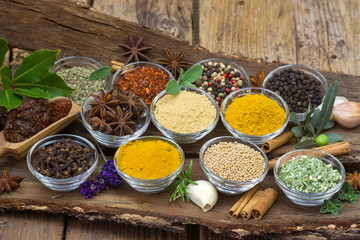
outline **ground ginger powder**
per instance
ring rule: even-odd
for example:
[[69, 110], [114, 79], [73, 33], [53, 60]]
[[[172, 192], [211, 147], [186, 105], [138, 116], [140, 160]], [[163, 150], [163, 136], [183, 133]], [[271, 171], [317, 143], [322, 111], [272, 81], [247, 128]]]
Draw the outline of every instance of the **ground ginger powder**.
[[225, 113], [225, 118], [228, 124], [235, 129], [240, 132], [249, 135], [264, 135], [269, 134], [276, 131], [284, 124], [285, 120], [285, 113], [283, 109], [277, 102], [262, 94], [248, 94], [244, 96], [236, 98], [230, 104], [227, 109]]
[[179, 133], [188, 134], [199, 132], [207, 128], [214, 122], [216, 115], [216, 109], [209, 99], [204, 95], [193, 92], [187, 91], [181, 91], [176, 95], [172, 95], [168, 94], [159, 99], [156, 104], [154, 114], [157, 121], [165, 128], [171, 131]]
[[138, 141], [130, 142], [121, 146], [118, 151], [118, 155], [116, 156], [117, 162], [118, 167], [125, 173], [131, 177], [141, 179], [148, 180], [161, 178], [167, 176], [175, 171], [179, 167], [181, 163], [181, 159], [180, 155], [178, 151], [175, 147], [168, 143], [160, 140], [146, 140], [148, 141], [136, 140]]

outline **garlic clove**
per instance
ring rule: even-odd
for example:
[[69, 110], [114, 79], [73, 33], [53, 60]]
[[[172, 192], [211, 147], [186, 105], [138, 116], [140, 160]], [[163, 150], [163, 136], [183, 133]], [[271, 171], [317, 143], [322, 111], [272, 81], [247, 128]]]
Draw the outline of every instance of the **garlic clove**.
[[360, 103], [351, 101], [349, 101], [337, 105], [333, 107], [333, 109], [332, 113], [336, 122], [340, 124], [342, 126], [346, 128], [354, 128], [360, 125]]
[[194, 181], [199, 185], [189, 184], [188, 187], [187, 192], [190, 199], [193, 202], [198, 206], [205, 212], [209, 211], [216, 203], [218, 198], [218, 194], [215, 187], [209, 182], [205, 180], [197, 180], [199, 181]]

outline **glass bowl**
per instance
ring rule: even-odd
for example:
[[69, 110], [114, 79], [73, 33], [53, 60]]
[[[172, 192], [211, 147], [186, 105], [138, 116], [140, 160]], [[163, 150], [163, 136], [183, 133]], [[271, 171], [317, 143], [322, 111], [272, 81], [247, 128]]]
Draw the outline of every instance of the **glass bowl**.
[[[284, 193], [291, 201], [297, 205], [301, 206], [308, 207], [318, 206], [322, 204], [324, 200], [329, 199], [338, 191], [340, 190], [345, 180], [346, 173], [343, 165], [338, 159], [331, 155], [325, 152], [317, 150], [311, 149], [301, 149], [286, 153], [278, 159], [275, 165], [274, 170], [275, 181]], [[330, 164], [340, 172], [341, 179], [337, 185], [333, 188], [324, 192], [310, 193], [301, 192], [290, 188], [279, 178], [279, 173], [281, 166], [293, 158], [299, 157], [301, 156], [312, 156], [316, 157], [329, 164]]]
[[[183, 144], [196, 142], [204, 137], [215, 128], [219, 118], [219, 110], [217, 102], [208, 94], [204, 91], [196, 88], [181, 86], [181, 91], [187, 91], [194, 92], [205, 95], [211, 102], [212, 104], [216, 110], [216, 115], [214, 120], [210, 126], [203, 130], [198, 132], [186, 134], [184, 133], [178, 133], [165, 128], [156, 120], [154, 112], [155, 110], [157, 101], [167, 94], [165, 90], [158, 94], [154, 99], [150, 107], [151, 118], [153, 123], [160, 132], [165, 136], [179, 143]], [[195, 118], [194, 121], [196, 120]]]
[[[226, 97], [222, 104], [220, 113], [221, 119], [226, 129], [234, 136], [251, 142], [259, 145], [270, 139], [274, 138], [280, 134], [286, 127], [288, 123], [290, 114], [289, 109], [285, 101], [277, 94], [269, 90], [261, 88], [251, 87], [253, 88], [248, 88], [240, 89], [236, 91], [231, 93], [230, 95]], [[280, 107], [284, 109], [285, 115], [285, 120], [283, 124], [279, 129], [274, 132], [264, 135], [248, 135], [238, 131], [228, 124], [225, 118], [225, 113], [228, 107], [232, 102], [235, 98], [240, 97], [247, 95], [248, 94], [262, 94], [278, 103]]]
[[[106, 90], [110, 88], [111, 84], [111, 80], [109, 76], [106, 76], [104, 81], [103, 79], [97, 80], [91, 80], [86, 84], [82, 83], [76, 84], [74, 83], [70, 84], [68, 79], [65, 75], [64, 80], [68, 83], [70, 87], [78, 89], [75, 92], [69, 95], [69, 98], [74, 101], [80, 105], [84, 102], [89, 95], [94, 92], [98, 92], [101, 88]], [[90, 68], [92, 71], [104, 66], [97, 61], [91, 58], [82, 56], [69, 56], [71, 57], [66, 57], [59, 60], [55, 62], [55, 64], [51, 70], [53, 72], [59, 74], [59, 71], [69, 69], [75, 67], [79, 67]]]
[[[91, 142], [84, 138], [80, 136], [69, 134], [56, 134], [42, 139], [37, 142], [32, 146], [27, 155], [27, 164], [30, 171], [36, 178], [48, 188], [58, 192], [66, 192], [71, 191], [79, 187], [93, 172], [96, 168], [98, 163], [98, 152], [95, 146]], [[91, 160], [91, 168], [85, 172], [77, 176], [72, 177], [63, 179], [58, 179], [46, 176], [36, 171], [34, 167], [35, 163], [34, 157], [38, 150], [39, 149], [50, 144], [52, 144], [61, 140], [65, 138], [70, 139], [81, 145], [88, 147], [94, 150], [94, 156]]]
[[136, 130], [133, 134], [129, 135], [119, 136], [106, 134], [99, 131], [94, 131], [89, 123], [89, 113], [91, 109], [90, 103], [95, 99], [91, 96], [89, 96], [81, 107], [81, 116], [82, 122], [85, 127], [94, 138], [101, 144], [107, 147], [113, 148], [117, 148], [129, 141], [133, 140], [142, 135], [147, 129], [150, 123], [149, 109], [145, 103], [140, 99], [141, 102], [145, 110], [136, 123]]
[[182, 171], [184, 164], [185, 160], [185, 156], [183, 151], [181, 147], [175, 142], [169, 139], [163, 137], [155, 136], [143, 136], [133, 141], [140, 140], [144, 141], [151, 140], [160, 140], [164, 142], [168, 143], [176, 148], [180, 155], [181, 161], [180, 165], [174, 172], [169, 175], [162, 178], [149, 180], [134, 178], [130, 176], [125, 173], [118, 167], [117, 160], [117, 156], [120, 150], [120, 148], [117, 150], [114, 156], [114, 164], [117, 172], [121, 177], [123, 179], [127, 182], [127, 184], [137, 191], [144, 193], [151, 194], [157, 193], [162, 191], [172, 183], [175, 179], [177, 175]]
[[[217, 137], [209, 140], [202, 146], [200, 150], [199, 157], [200, 165], [208, 180], [216, 187], [218, 191], [228, 195], [235, 195], [240, 194], [247, 191], [253, 187], [261, 182], [266, 176], [269, 170], [269, 166], [268, 159], [266, 155], [259, 147], [252, 143], [235, 137], [229, 136], [220, 136], [222, 137]], [[208, 148], [215, 144], [217, 144], [220, 142], [235, 142], [246, 145], [255, 150], [259, 152], [265, 161], [265, 169], [261, 176], [255, 179], [248, 181], [232, 181], [221, 177], [217, 175], [208, 169], [204, 162], [204, 155]]]
[[[138, 61], [140, 62], [136, 62], [130, 63], [128, 64], [116, 71], [113, 77], [111, 82], [111, 86], [115, 87], [120, 80], [121, 78], [124, 74], [137, 68], [144, 67], [149, 67], [159, 69], [165, 73], [168, 77], [168, 80], [173, 79], [174, 79], [173, 75], [164, 67], [158, 64], [152, 62]], [[146, 99], [143, 98], [144, 101], [149, 107], [154, 97], [163, 90], [165, 90], [165, 88], [166, 84], [165, 84], [162, 89], [160, 88], [155, 91], [157, 92], [149, 92]], [[130, 90], [135, 94], [141, 97], [145, 87], [142, 83], [138, 89], [139, 90], [133, 89]], [[129, 90], [127, 89], [121, 89], [124, 90]]]
[[[268, 82], [273, 78], [279, 76], [280, 73], [285, 70], [290, 69], [301, 71], [302, 71], [307, 75], [316, 79], [320, 83], [322, 87], [320, 92], [324, 95], [328, 87], [328, 84], [326, 79], [320, 72], [313, 68], [305, 65], [297, 64], [293, 64], [291, 65], [287, 65], [279, 67], [270, 72], [265, 78], [262, 84], [263, 89], [264, 88], [269, 89], [269, 85]], [[305, 110], [304, 112], [298, 113], [297, 114], [298, 117], [300, 121], [304, 121]], [[290, 105], [289, 100], [285, 98], [286, 97], [279, 94], [280, 96], [284, 98], [288, 105]], [[286, 82], [291, 81], [290, 76], [288, 77], [290, 78], [282, 79], [288, 81]], [[310, 88], [306, 91], [312, 91], [314, 90]], [[306, 88], [302, 87], [300, 88], [304, 89]], [[318, 105], [322, 104], [320, 102]], [[288, 90], [291, 91], [291, 89]], [[305, 94], [300, 94], [303, 95]]]

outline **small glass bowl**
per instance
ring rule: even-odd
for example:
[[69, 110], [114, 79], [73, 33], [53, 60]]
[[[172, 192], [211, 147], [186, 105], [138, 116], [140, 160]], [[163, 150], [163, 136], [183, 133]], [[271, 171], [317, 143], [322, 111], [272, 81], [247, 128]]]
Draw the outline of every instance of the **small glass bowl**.
[[94, 138], [101, 144], [107, 147], [113, 148], [117, 148], [129, 141], [133, 140], [142, 135], [147, 129], [150, 123], [150, 117], [149, 110], [146, 104], [140, 99], [141, 102], [144, 108], [144, 112], [139, 118], [136, 124], [136, 130], [133, 134], [129, 135], [119, 136], [106, 134], [99, 131], [94, 131], [89, 123], [89, 113], [91, 109], [90, 103], [95, 99], [91, 96], [89, 96], [81, 107], [81, 116], [82, 122], [85, 127]]
[[[94, 70], [98, 69], [99, 68], [104, 66], [97, 61], [91, 58], [83, 56], [70, 56], [61, 59], [55, 62], [55, 64], [51, 70], [52, 72], [57, 73], [61, 70], [69, 69], [73, 67], [83, 67], [90, 68]], [[75, 92], [80, 91], [84, 91], [83, 87], [90, 88], [91, 88], [89, 92], [96, 92], [100, 90], [100, 89], [104, 89], [106, 90], [110, 88], [111, 84], [111, 80], [109, 76], [106, 76], [105, 79], [106, 82], [104, 86], [100, 88], [95, 88], [97, 87], [93, 84], [83, 84], [79, 86]], [[70, 96], [69, 94], [69, 98], [73, 100], [79, 104], [80, 105], [84, 102], [88, 95], [80, 99], [73, 99], [71, 94]], [[99, 80], [88, 80], [93, 82], [96, 81], [101, 81]], [[67, 78], [63, 79], [68, 82]]]
[[[343, 165], [338, 159], [331, 155], [325, 152], [317, 150], [311, 149], [301, 149], [286, 153], [278, 159], [274, 167], [274, 172], [275, 180], [278, 185], [284, 193], [291, 201], [297, 205], [301, 206], [308, 207], [318, 206], [322, 204], [324, 200], [329, 199], [337, 192], [340, 190], [345, 180], [346, 173]], [[313, 193], [308, 193], [302, 192], [289, 188], [279, 177], [279, 173], [281, 166], [293, 158], [299, 157], [302, 156], [312, 156], [316, 157], [329, 164], [333, 165], [339, 171], [341, 175], [341, 179], [337, 185], [333, 188], [329, 190], [323, 192]]]
[[180, 155], [181, 161], [180, 165], [174, 172], [169, 175], [162, 178], [149, 180], [134, 178], [130, 176], [125, 173], [118, 167], [117, 160], [117, 156], [120, 150], [120, 148], [117, 150], [114, 156], [114, 164], [117, 172], [121, 177], [123, 179], [134, 189], [139, 192], [150, 194], [161, 192], [173, 182], [178, 174], [182, 171], [184, 164], [185, 160], [185, 156], [183, 151], [181, 147], [175, 142], [169, 139], [163, 137], [157, 136], [144, 136], [132, 141], [142, 140], [140, 141], [159, 140], [168, 143], [176, 148]]
[[150, 107], [151, 118], [153, 123], [160, 132], [165, 136], [177, 142], [182, 144], [193, 143], [201, 139], [214, 129], [217, 124], [219, 117], [219, 110], [217, 102], [210, 95], [204, 91], [196, 88], [181, 86], [181, 91], [188, 91], [193, 92], [200, 93], [204, 95], [209, 99], [216, 110], [216, 114], [215, 118], [213, 122], [210, 126], [203, 130], [198, 132], [189, 134], [173, 132], [174, 131], [169, 130], [164, 127], [156, 120], [154, 112], [155, 110], [157, 101], [162, 97], [167, 94], [165, 90], [158, 94], [154, 99]]
[[[84, 138], [80, 136], [69, 134], [55, 134], [42, 139], [37, 142], [32, 146], [27, 155], [27, 164], [30, 171], [36, 178], [48, 188], [58, 192], [66, 192], [71, 191], [79, 187], [82, 183], [86, 181], [96, 168], [98, 163], [98, 152], [95, 146], [91, 142]], [[63, 179], [58, 179], [50, 177], [45, 176], [35, 170], [34, 165], [34, 161], [33, 156], [37, 153], [38, 149], [62, 140], [63, 138], [69, 139], [69, 138], [80, 144], [80, 145], [88, 147], [94, 150], [94, 156], [91, 162], [91, 168], [85, 172], [77, 176]]]
[[[208, 180], [216, 187], [218, 191], [228, 195], [235, 195], [240, 194], [247, 191], [253, 187], [261, 182], [266, 176], [269, 170], [269, 166], [268, 159], [266, 155], [259, 147], [252, 143], [235, 137], [229, 136], [221, 136], [209, 140], [202, 146], [200, 150], [199, 157], [200, 165]], [[265, 161], [265, 169], [262, 175], [257, 178], [250, 181], [232, 181], [221, 177], [217, 175], [208, 169], [204, 162], [204, 155], [208, 148], [215, 144], [217, 144], [220, 142], [235, 142], [246, 145], [261, 153], [261, 155]]]
[[[225, 98], [222, 104], [220, 113], [221, 119], [226, 129], [234, 136], [251, 142], [259, 145], [270, 139], [274, 138], [280, 134], [286, 127], [288, 123], [290, 114], [288, 106], [284, 100], [277, 94], [269, 90], [261, 88], [251, 87], [253, 88], [248, 88], [240, 89], [231, 93], [230, 95]], [[248, 94], [262, 94], [278, 103], [280, 107], [282, 107], [285, 113], [285, 120], [283, 125], [279, 129], [274, 132], [264, 135], [248, 135], [240, 132], [236, 130], [231, 126], [227, 122], [225, 118], [225, 113], [228, 107], [232, 102], [235, 98], [240, 97], [247, 95]]]
[[[262, 84], [262, 88], [268, 88], [267, 85], [270, 79], [276, 74], [278, 74], [283, 71], [287, 69], [299, 70], [303, 72], [311, 77], [313, 77], [318, 80], [323, 88], [322, 90], [325, 95], [325, 93], [328, 87], [328, 83], [325, 77], [320, 72], [313, 68], [305, 65], [297, 64], [290, 64], [292, 65], [287, 65], [279, 67], [270, 72], [265, 78]], [[301, 113], [297, 113], [297, 115], [300, 121], [303, 121], [304, 119], [305, 112]]]

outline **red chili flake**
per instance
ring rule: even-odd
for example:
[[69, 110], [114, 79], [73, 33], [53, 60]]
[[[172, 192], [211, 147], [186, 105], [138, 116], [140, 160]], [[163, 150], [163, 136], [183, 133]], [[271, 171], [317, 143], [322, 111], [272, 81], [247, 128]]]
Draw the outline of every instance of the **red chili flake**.
[[143, 66], [132, 70], [125, 73], [120, 79], [118, 83], [119, 86], [124, 92], [129, 90], [134, 94], [138, 96], [149, 106], [157, 94], [164, 90], [169, 79], [168, 75], [163, 71], [157, 68], [147, 67]]

